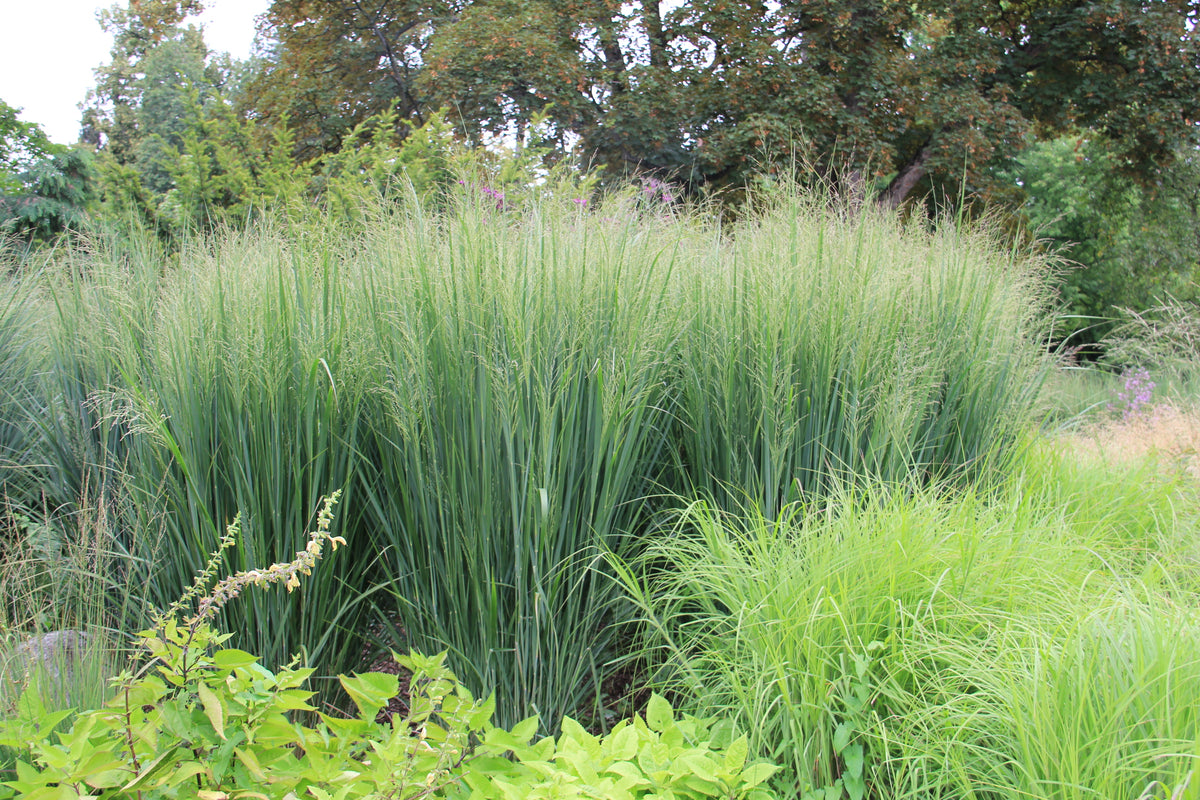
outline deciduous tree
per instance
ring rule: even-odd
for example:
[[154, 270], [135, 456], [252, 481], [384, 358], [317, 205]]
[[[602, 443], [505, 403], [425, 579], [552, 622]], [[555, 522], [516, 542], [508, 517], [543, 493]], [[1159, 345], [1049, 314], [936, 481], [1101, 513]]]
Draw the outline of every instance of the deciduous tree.
[[1196, 300], [1200, 273], [1200, 158], [1194, 148], [1180, 153], [1152, 184], [1140, 184], [1123, 172], [1119, 154], [1103, 141], [1069, 135], [1029, 147], [1004, 177], [1018, 184], [1026, 198], [1018, 210], [1030, 231], [1069, 260], [1060, 280], [1064, 316], [1059, 333], [1072, 344], [1087, 346], [1103, 338], [1122, 307], [1140, 311], [1171, 298]]
[[17, 174], [27, 169], [35, 162], [62, 149], [51, 142], [41, 127], [35, 123], [25, 121], [20, 118], [20, 109], [15, 108], [0, 100], [0, 192], [18, 190], [22, 186]]
[[673, 3], [608, 0], [274, 0], [265, 32], [276, 38], [250, 101], [278, 118], [284, 109], [293, 116], [302, 155], [336, 149], [342, 135], [364, 117], [388, 108], [415, 121], [442, 105], [467, 132], [515, 135], [546, 105], [564, 143], [618, 172], [636, 168], [671, 174], [695, 186], [740, 184], [752, 172], [758, 155], [798, 144], [817, 169], [860, 190], [875, 189], [880, 202], [893, 207], [937, 187], [956, 195], [960, 187], [985, 196], [995, 191], [996, 169], [1037, 138], [1085, 128], [1109, 141], [1122, 172], [1145, 179], [1170, 163], [1182, 142], [1193, 140], [1200, 111], [1200, 68], [1192, 28], [1200, 7], [1198, 0], [796, 0], [689, 0]]

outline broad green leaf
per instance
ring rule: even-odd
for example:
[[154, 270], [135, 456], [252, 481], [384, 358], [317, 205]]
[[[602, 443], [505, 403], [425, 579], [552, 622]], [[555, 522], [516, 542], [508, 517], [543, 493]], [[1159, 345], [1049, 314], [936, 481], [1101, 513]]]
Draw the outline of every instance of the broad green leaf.
[[252, 748], [235, 748], [234, 752], [237, 758], [254, 778], [262, 783], [266, 783], [268, 779], [259, 762]]
[[341, 676], [340, 682], [360, 710], [360, 718], [366, 721], [373, 721], [379, 712], [399, 692], [399, 684], [397, 676], [383, 673], [367, 673], [351, 677]]
[[258, 662], [258, 658], [250, 653], [237, 649], [231, 648], [217, 651], [213, 656], [213, 662], [215, 666], [221, 669], [233, 669], [243, 667], [247, 667]]
[[315, 694], [310, 691], [295, 689], [287, 689], [281, 691], [276, 694], [276, 706], [282, 710], [302, 710], [307, 711], [316, 710], [306, 701]]
[[627, 725], [623, 725], [609, 734], [608, 744], [612, 758], [621, 761], [630, 761], [636, 756], [638, 748], [638, 738], [635, 729]]
[[212, 725], [217, 736], [223, 740], [227, 739], [224, 730], [224, 709], [221, 699], [201, 680], [197, 685], [197, 692], [202, 704], [205, 715]]
[[194, 760], [190, 760], [182, 762], [175, 770], [158, 781], [158, 785], [164, 785], [174, 787], [182, 786], [188, 783], [195, 783], [191, 780], [197, 775], [205, 775], [207, 771], [204, 765]]
[[682, 765], [687, 771], [705, 781], [715, 783], [717, 779], [717, 763], [711, 754], [697, 751], [685, 754], [678, 759], [678, 763]]
[[469, 727], [475, 730], [483, 729], [491, 720], [495, 712], [496, 704], [495, 693], [492, 693], [487, 699], [476, 708], [471, 711], [467, 721]]
[[840, 754], [847, 746], [854, 731], [853, 726], [847, 722], [842, 722], [837, 727], [834, 732], [832, 744], [835, 752]]
[[523, 720], [513, 727], [511, 731], [512, 735], [519, 741], [526, 742], [530, 741], [537, 732], [539, 724], [539, 717], [535, 716]]
[[562, 739], [560, 739], [560, 748], [568, 741], [577, 744], [587, 752], [598, 751], [599, 739], [587, 731], [577, 722], [569, 717], [564, 717], [561, 724], [562, 732]]
[[623, 760], [614, 762], [606, 767], [606, 773], [620, 776], [619, 786], [625, 789], [632, 789], [640, 787], [649, 787], [651, 783], [640, 769], [632, 762]]
[[96, 750], [79, 765], [77, 774], [82, 777], [85, 783], [93, 788], [100, 789], [114, 788], [123, 784], [128, 776], [128, 770], [123, 760], [116, 758], [110, 753], [103, 750]]
[[161, 753], [151, 761], [144, 765], [137, 776], [123, 787], [123, 791], [128, 792], [136, 791], [148, 785], [151, 779], [161, 771], [182, 745], [176, 744]]
[[733, 741], [729, 746], [724, 755], [724, 767], [726, 772], [732, 775], [739, 773], [742, 769], [749, 752], [748, 741], [748, 737], [744, 734]]
[[647, 724], [651, 730], [661, 733], [673, 727], [674, 723], [673, 711], [669, 703], [661, 696], [656, 693], [651, 695], [647, 705], [645, 716]]
[[861, 743], [857, 743], [848, 747], [843, 751], [842, 756], [845, 766], [847, 774], [854, 777], [861, 777], [863, 772], [864, 758], [863, 747]]
[[742, 773], [741, 780], [743, 789], [750, 789], [756, 787], [771, 778], [781, 768], [775, 765], [763, 763], [758, 763], [749, 767]]
[[715, 780], [709, 780], [695, 774], [687, 774], [680, 777], [674, 788], [687, 789], [689, 797], [715, 797], [720, 796], [721, 792], [720, 784]]
[[851, 800], [862, 800], [865, 794], [866, 789], [865, 780], [862, 775], [855, 776], [845, 773], [842, 777], [843, 784], [846, 791]]

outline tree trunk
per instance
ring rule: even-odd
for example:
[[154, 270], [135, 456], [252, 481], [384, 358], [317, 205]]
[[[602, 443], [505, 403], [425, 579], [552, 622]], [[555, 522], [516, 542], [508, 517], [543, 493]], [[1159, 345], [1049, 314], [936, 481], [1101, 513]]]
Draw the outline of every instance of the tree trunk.
[[928, 146], [923, 146], [912, 160], [900, 170], [884, 191], [876, 199], [877, 205], [890, 210], [896, 210], [903, 204], [917, 184], [927, 174]]
[[660, 3], [655, 0], [643, 0], [644, 16], [649, 44], [649, 58], [651, 67], [667, 67], [667, 41], [664, 35], [662, 19], [660, 8]]

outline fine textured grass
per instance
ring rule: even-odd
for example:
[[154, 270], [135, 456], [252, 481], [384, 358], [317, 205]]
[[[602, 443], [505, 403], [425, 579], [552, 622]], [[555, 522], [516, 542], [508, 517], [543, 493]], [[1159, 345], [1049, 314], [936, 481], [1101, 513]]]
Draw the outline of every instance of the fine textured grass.
[[888, 677], [921, 674], [921, 679], [904, 699], [904, 711], [880, 722], [878, 737], [890, 750], [879, 770], [895, 788], [890, 797], [948, 796], [987, 798], [1031, 797], [1052, 798], [1173, 797], [1193, 779], [1200, 753], [1200, 714], [1191, 700], [1200, 689], [1200, 618], [1194, 606], [1182, 606], [1136, 584], [1126, 587], [1056, 597], [1042, 614], [1005, 614], [986, 638], [968, 642], [931, 632], [928, 624], [916, 619], [904, 633], [911, 643]]
[[[352, 493], [359, 370], [342, 367], [345, 339], [341, 296], [334, 296], [339, 258], [330, 253], [331, 239], [263, 228], [249, 235], [230, 233], [220, 240], [195, 242], [173, 265], [153, 243], [140, 240], [97, 241], [90, 250], [72, 252], [46, 290], [54, 308], [48, 395], [53, 411], [44, 422], [49, 484], [65, 504], [94, 486], [123, 497], [117, 537], [139, 560], [146, 599], [159, 609], [173, 602], [201, 569], [229, 523], [241, 512], [243, 535], [229, 561], [233, 570], [292, 559], [322, 495], [339, 488]], [[295, 595], [251, 594], [222, 623], [242, 644], [277, 665], [302, 652], [316, 664], [349, 666], [358, 634], [352, 614], [363, 566], [345, 559], [335, 562]]]
[[11, 536], [12, 513], [39, 504], [40, 497], [35, 476], [35, 433], [32, 421], [39, 416], [37, 381], [37, 372], [42, 365], [43, 345], [37, 326], [37, 302], [32, 280], [8, 277], [0, 281], [0, 496], [6, 507], [0, 514], [0, 539]]
[[1194, 485], [1136, 470], [1114, 471], [1037, 449], [1005, 485], [986, 492], [869, 489], [771, 518], [755, 512], [728, 515], [700, 505], [685, 515], [674, 535], [654, 543], [637, 568], [624, 573], [641, 611], [645, 657], [657, 666], [653, 679], [700, 711], [734, 718], [750, 732], [759, 754], [789, 765], [776, 787], [786, 795], [830, 788], [863, 791], [870, 797], [1138, 797], [1148, 788], [1163, 798], [1185, 782], [1199, 757], [1200, 711], [1192, 701], [1200, 681], [1194, 547], [1199, 528]]
[[[0, 549], [0, 701], [0, 718], [18, 721], [34, 729], [45, 724], [47, 715], [99, 707], [110, 695], [109, 679], [118, 672], [132, 647], [128, 633], [136, 628], [141, 610], [133, 560], [114, 541], [108, 510], [103, 505], [37, 519], [17, 513]], [[38, 648], [41, 637], [54, 633], [71, 639], [71, 646]], [[13, 768], [14, 754], [0, 747], [0, 775]], [[68, 713], [58, 726], [68, 727], [72, 716]]]

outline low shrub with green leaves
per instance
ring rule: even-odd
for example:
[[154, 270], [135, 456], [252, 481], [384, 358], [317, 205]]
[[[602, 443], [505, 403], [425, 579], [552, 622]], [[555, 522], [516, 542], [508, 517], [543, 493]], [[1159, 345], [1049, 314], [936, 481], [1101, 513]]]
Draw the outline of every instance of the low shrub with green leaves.
[[732, 727], [686, 716], [678, 720], [663, 697], [653, 696], [643, 718], [623, 722], [604, 737], [595, 737], [567, 718], [560, 738], [533, 740], [540, 723], [533, 717], [506, 731], [491, 724], [496, 699], [477, 700], [445, 666], [445, 655], [396, 657], [410, 675], [405, 712], [382, 722], [379, 714], [401, 689], [397, 675], [374, 673], [340, 678], [340, 685], [358, 708], [354, 718], [321, 712], [311, 727], [295, 719], [295, 712], [316, 712], [314, 693], [302, 687], [314, 671], [289, 665], [272, 672], [246, 651], [218, 647], [229, 638], [211, 626], [218, 609], [247, 592], [281, 583], [291, 592], [311, 572], [327, 545], [345, 544], [330, 533], [332, 496], [326, 503], [306, 546], [292, 561], [238, 573], [210, 586], [224, 549], [237, 543], [236, 523], [186, 595], [141, 636], [148, 658], [136, 673], [126, 672], [113, 680], [114, 694], [102, 707], [79, 714], [66, 732], [52, 732], [71, 712], [48, 710], [35, 690], [21, 696], [16, 715], [0, 723], [0, 744], [18, 752], [14, 775], [0, 783], [0, 796], [44, 800], [52, 798], [293, 798], [532, 798], [768, 798], [762, 787], [776, 768], [750, 759], [747, 737], [734, 737]]

